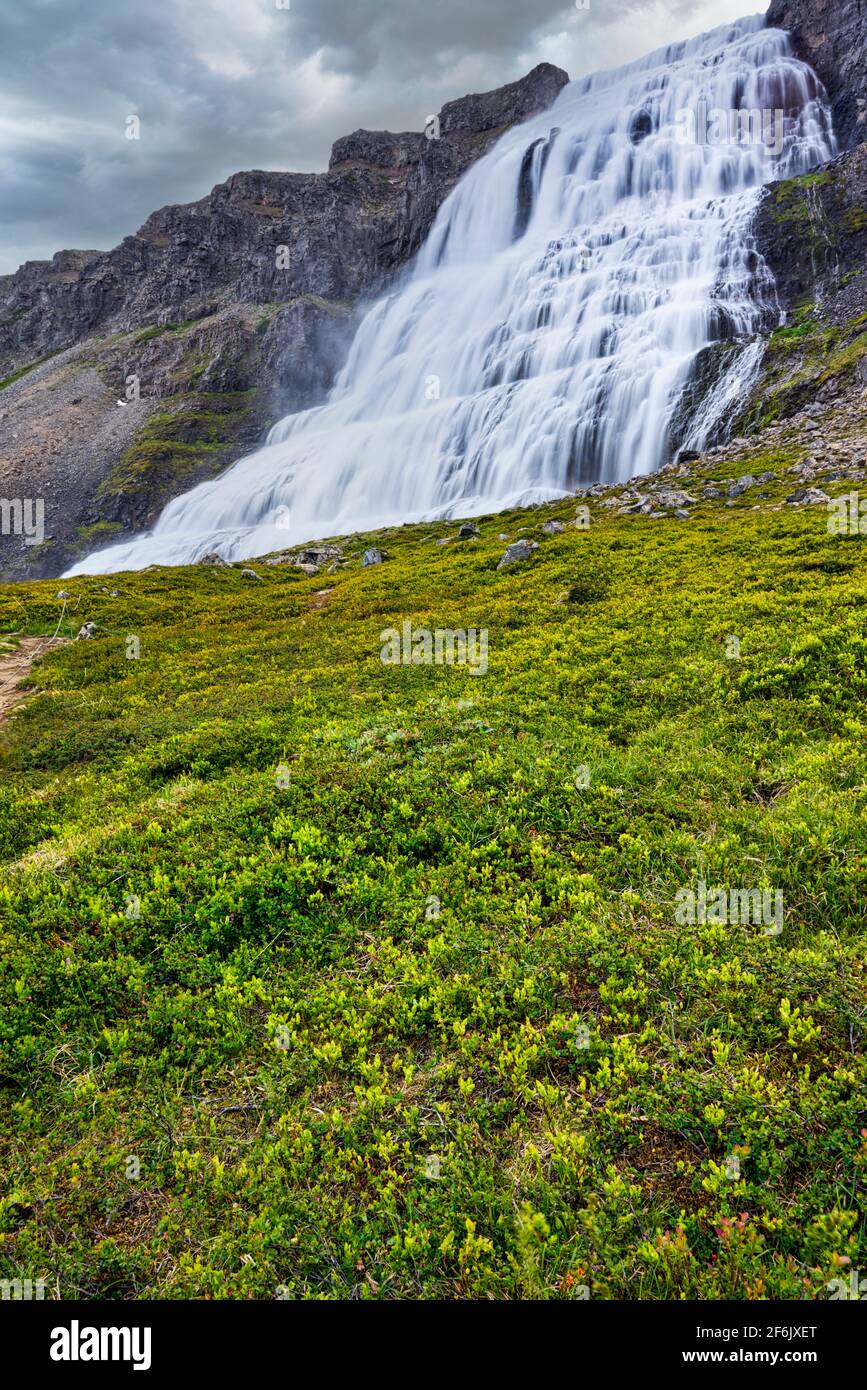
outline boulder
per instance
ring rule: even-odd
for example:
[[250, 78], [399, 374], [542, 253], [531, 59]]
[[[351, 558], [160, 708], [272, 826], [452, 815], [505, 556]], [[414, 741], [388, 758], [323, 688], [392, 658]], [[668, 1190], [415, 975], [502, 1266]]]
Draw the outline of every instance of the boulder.
[[821, 489], [815, 487], [799, 488], [786, 499], [789, 504], [805, 504], [810, 505], [827, 504], [830, 500], [829, 496]]
[[751, 475], [743, 475], [735, 481], [731, 482], [728, 488], [728, 498], [734, 498], [739, 497], [748, 490], [756, 485], [757, 479]]
[[502, 570], [526, 561], [531, 557], [534, 547], [529, 541], [522, 539], [511, 544], [506, 550], [500, 560], [497, 569]]

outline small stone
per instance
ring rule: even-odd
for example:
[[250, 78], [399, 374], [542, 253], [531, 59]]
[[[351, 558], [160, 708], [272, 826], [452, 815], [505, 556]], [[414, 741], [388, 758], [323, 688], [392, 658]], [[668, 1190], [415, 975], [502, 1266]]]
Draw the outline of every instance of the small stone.
[[518, 563], [524, 562], [530, 558], [533, 548], [527, 540], [523, 539], [514, 543], [507, 548], [497, 567], [499, 571]]
[[201, 557], [197, 563], [204, 566], [227, 567], [227, 563], [220, 555], [215, 552], [211, 552]]
[[318, 547], [305, 549], [293, 557], [294, 564], [298, 567], [304, 565], [320, 567], [335, 560], [339, 561], [343, 554], [340, 547], [332, 545], [325, 545]]
[[480, 533], [477, 527], [471, 523], [464, 523], [460, 528], [458, 534], [458, 538], [462, 540], [478, 537]]
[[756, 485], [756, 479], [751, 475], [743, 475], [737, 481], [730, 484], [728, 490], [728, 497], [735, 498], [741, 495], [749, 489]]
[[262, 577], [252, 569], [248, 568], [241, 569], [241, 579], [254, 580], [259, 582], [263, 582]]
[[380, 549], [373, 547], [364, 552], [362, 563], [363, 567], [368, 567], [384, 563], [384, 557]]
[[[558, 534], [565, 530], [564, 524], [556, 520], [549, 520], [543, 524], [542, 531], [547, 534]], [[610, 499], [613, 501], [616, 499]]]
[[76, 640], [88, 640], [94, 637], [96, 630], [96, 624], [90, 620], [82, 626], [78, 632]]
[[830, 500], [829, 496], [821, 489], [814, 487], [798, 489], [791, 496], [787, 498], [787, 502], [792, 503], [803, 503], [810, 505], [827, 504]]
[[653, 500], [657, 507], [672, 510], [683, 507], [689, 503], [693, 503], [697, 500], [686, 492], [672, 489], [654, 489]]

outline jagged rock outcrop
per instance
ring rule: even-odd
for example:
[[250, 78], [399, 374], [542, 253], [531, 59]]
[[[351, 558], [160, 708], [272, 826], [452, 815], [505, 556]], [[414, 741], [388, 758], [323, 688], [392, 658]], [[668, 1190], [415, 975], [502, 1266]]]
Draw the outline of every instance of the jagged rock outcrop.
[[802, 309], [806, 303], [822, 307], [829, 318], [839, 321], [858, 316], [867, 306], [867, 147], [862, 144], [811, 174], [769, 186], [762, 199], [756, 223], [756, 242], [774, 276], [780, 308], [787, 313]]
[[867, 382], [867, 145], [862, 144], [811, 174], [769, 186], [762, 197], [755, 224], [756, 246], [774, 277], [782, 322], [768, 337], [759, 380], [743, 406], [736, 428], [756, 430], [810, 408], [863, 411], [863, 397]]
[[544, 63], [520, 81], [482, 96], [473, 96], [448, 104], [439, 115], [439, 136], [360, 131], [336, 142], [327, 174], [238, 173], [197, 203], [166, 207], [154, 213], [139, 231], [110, 252], [64, 251], [47, 262], [27, 262], [15, 275], [0, 277], [0, 371], [5, 377], [43, 354], [68, 346], [107, 326], [123, 331], [142, 326], [203, 318], [228, 302], [277, 306], [313, 296], [334, 304], [346, 304], [379, 290], [421, 244], [441, 203], [464, 172], [509, 126], [549, 106], [569, 79], [564, 72]]
[[842, 149], [849, 149], [867, 139], [867, 4], [862, 0], [772, 0], [767, 16], [768, 25], [790, 31], [797, 56], [814, 68], [828, 91], [832, 106], [835, 128]]
[[422, 244], [444, 199], [467, 169], [511, 126], [549, 107], [568, 80], [566, 72], [543, 63], [520, 82], [446, 104], [427, 133], [357, 132], [335, 143], [327, 174], [239, 173], [194, 204], [162, 208], [113, 251], [65, 251], [0, 278], [0, 495], [46, 498], [46, 543], [27, 547], [18, 537], [0, 536], [0, 573], [14, 578], [57, 573], [78, 553], [146, 526], [170, 497], [217, 472], [261, 440], [267, 427], [283, 414], [321, 400], [343, 361], [359, 307], [391, 282]]

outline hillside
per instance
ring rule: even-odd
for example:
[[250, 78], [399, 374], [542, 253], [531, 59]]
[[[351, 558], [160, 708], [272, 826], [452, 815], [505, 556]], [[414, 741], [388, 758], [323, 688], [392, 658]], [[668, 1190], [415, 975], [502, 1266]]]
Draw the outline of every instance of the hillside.
[[[851, 468], [852, 433], [826, 441], [827, 461], [811, 461], [802, 417], [761, 456], [746, 442], [648, 482], [480, 522], [477, 539], [443, 523], [345, 539], [323, 565], [207, 566], [98, 578], [0, 588], [0, 627], [10, 634], [95, 633], [49, 654], [34, 671], [35, 693], [0, 731], [2, 1139], [1, 1275], [42, 1275], [68, 1298], [827, 1298], [829, 1282], [865, 1266], [864, 968], [867, 564], [859, 534], [829, 535], [827, 507], [806, 486], [841, 495], [864, 481], [863, 453]], [[381, 633], [410, 619], [415, 628], [487, 629], [487, 674], [459, 665], [383, 666]], [[780, 921], [685, 921], [677, 905], [700, 886], [782, 893]], [[540, 543], [527, 562], [498, 570], [505, 546], [521, 538]], [[361, 564], [375, 544], [385, 563]]]

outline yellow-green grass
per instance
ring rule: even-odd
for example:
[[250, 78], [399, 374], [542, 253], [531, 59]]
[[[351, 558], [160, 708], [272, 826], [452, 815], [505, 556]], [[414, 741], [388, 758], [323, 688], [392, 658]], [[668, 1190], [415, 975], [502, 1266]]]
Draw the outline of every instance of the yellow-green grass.
[[[66, 633], [94, 620], [98, 636], [52, 653], [33, 677], [42, 689], [1, 732], [0, 1127], [0, 1275], [48, 1279], [65, 1297], [374, 1298], [815, 1298], [867, 1260], [861, 1216], [865, 1178], [865, 872], [867, 580], [864, 539], [829, 536], [825, 508], [752, 510], [749, 493], [735, 507], [700, 505], [688, 521], [614, 517], [594, 503], [589, 531], [573, 528], [574, 502], [482, 520], [480, 539], [436, 545], [455, 525], [415, 526], [346, 543], [350, 563], [333, 577], [256, 564], [262, 583], [208, 567], [71, 581]], [[408, 619], [419, 629], [488, 629], [490, 668], [382, 665], [380, 632]], [[678, 924], [675, 894], [699, 883], [783, 891], [784, 930], [774, 937], [760, 924]], [[0, 630], [50, 633], [60, 617], [57, 581], [0, 588]], [[530, 563], [497, 573], [501, 531], [541, 542]], [[383, 547], [386, 564], [362, 568], [368, 543]], [[548, 537], [541, 523], [556, 516], [568, 529]], [[127, 660], [127, 637], [139, 637], [140, 660]]]

